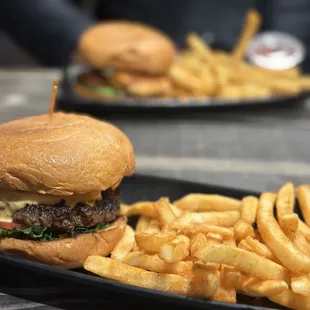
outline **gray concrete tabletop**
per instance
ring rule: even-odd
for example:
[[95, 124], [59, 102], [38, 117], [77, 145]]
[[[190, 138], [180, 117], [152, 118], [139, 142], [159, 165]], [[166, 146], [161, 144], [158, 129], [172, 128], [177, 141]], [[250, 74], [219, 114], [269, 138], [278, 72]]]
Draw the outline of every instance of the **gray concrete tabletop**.
[[[124, 130], [131, 140], [136, 150], [137, 164], [137, 172], [163, 176], [258, 191], [268, 190], [272, 191], [278, 189], [285, 181], [291, 181], [296, 185], [303, 183], [310, 183], [310, 145], [309, 141], [310, 127], [310, 101], [306, 101], [286, 108], [268, 108], [257, 110], [245, 110], [239, 111], [201, 112], [199, 117], [152, 117], [131, 118], [116, 115], [111, 121]], [[0, 123], [22, 117], [44, 113], [48, 112], [53, 80], [61, 78], [61, 70], [8, 70], [0, 72]], [[45, 309], [49, 308], [7, 295], [3, 294], [0, 297], [0, 309], [24, 309], [34, 307]]]

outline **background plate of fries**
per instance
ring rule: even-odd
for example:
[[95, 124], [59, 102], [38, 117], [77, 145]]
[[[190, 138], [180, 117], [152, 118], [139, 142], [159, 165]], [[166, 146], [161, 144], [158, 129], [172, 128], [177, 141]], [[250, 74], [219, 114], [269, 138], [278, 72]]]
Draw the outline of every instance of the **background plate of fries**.
[[[247, 58], [251, 58], [247, 54], [260, 29], [262, 18], [256, 10], [250, 9], [247, 13], [244, 21], [244, 25], [239, 38], [231, 51], [225, 51], [207, 44], [203, 38], [194, 32], [186, 34], [186, 46], [177, 53], [175, 59], [166, 75], [157, 77], [135, 76], [132, 80], [129, 74], [126, 80], [134, 81], [134, 85], [129, 86], [118, 82], [118, 72], [98, 73], [100, 78], [104, 77], [106, 85], [105, 93], [101, 88], [100, 93], [91, 84], [87, 84], [79, 79], [84, 70], [88, 71], [87, 66], [75, 65], [70, 66], [65, 69], [63, 75], [61, 108], [85, 110], [109, 108], [118, 110], [132, 108], [146, 109], [191, 108], [207, 108], [262, 105], [293, 103], [309, 95], [310, 87], [310, 74], [304, 74], [299, 67], [301, 59], [292, 67], [286, 67], [282, 71], [279, 63], [277, 70], [273, 70], [257, 66], [249, 62]], [[81, 81], [87, 90], [81, 91], [78, 86]]]
[[43, 274], [65, 279], [92, 287], [97, 291], [115, 291], [132, 296], [150, 298], [194, 308], [215, 309], [281, 309], [285, 306], [291, 309], [310, 309], [310, 213], [310, 185], [295, 185], [288, 182], [274, 192], [257, 193], [222, 187], [154, 177], [137, 175], [124, 180], [122, 187], [123, 202], [121, 206], [121, 213], [129, 218], [125, 234], [109, 257], [89, 256], [84, 264], [84, 270], [64, 270], [1, 254], [0, 259], [2, 265], [12, 265], [31, 270], [39, 275]]

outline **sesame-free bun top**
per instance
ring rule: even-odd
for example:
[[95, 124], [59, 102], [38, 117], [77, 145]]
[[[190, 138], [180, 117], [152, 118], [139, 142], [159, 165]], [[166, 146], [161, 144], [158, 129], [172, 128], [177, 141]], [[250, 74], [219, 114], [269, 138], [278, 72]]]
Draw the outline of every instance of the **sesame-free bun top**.
[[161, 75], [166, 73], [169, 69], [174, 59], [175, 51], [175, 46], [171, 39], [163, 33], [156, 29], [140, 23], [125, 21], [109, 21], [96, 24], [87, 30], [81, 37], [78, 46], [79, 51], [81, 55], [88, 64], [97, 69], [112, 68], [127, 71], [132, 71], [150, 74]]
[[126, 135], [111, 124], [82, 115], [59, 113], [54, 113], [53, 116], [47, 115], [35, 116], [9, 122], [0, 125], [0, 190], [15, 190], [28, 191], [36, 193], [66, 196], [66, 195], [85, 194], [103, 191], [120, 183], [123, 177], [133, 174], [135, 167], [135, 159], [132, 144]]

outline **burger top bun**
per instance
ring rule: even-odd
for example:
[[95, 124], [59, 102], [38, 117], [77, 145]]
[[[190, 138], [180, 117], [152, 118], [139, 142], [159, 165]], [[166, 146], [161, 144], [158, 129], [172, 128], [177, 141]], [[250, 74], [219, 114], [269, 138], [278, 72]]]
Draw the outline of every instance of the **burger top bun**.
[[12, 238], [0, 238], [0, 251], [10, 254], [23, 257], [42, 263], [67, 269], [72, 269], [82, 267], [84, 262], [88, 256], [93, 255], [105, 256], [109, 255], [124, 234], [126, 226], [126, 220], [124, 217], [120, 217], [105, 229], [94, 233], [81, 234], [75, 237], [46, 242], [23, 240]]
[[85, 194], [103, 191], [120, 183], [123, 177], [133, 174], [135, 167], [134, 151], [131, 142], [124, 133], [111, 124], [82, 115], [55, 113], [53, 116], [45, 115], [30, 117], [5, 123], [0, 125], [0, 190], [17, 190], [35, 192], [43, 194], [59, 195], [63, 196], [77, 194]]
[[79, 44], [79, 51], [86, 62], [93, 67], [99, 69], [110, 68], [119, 69], [125, 71], [135, 71], [148, 74], [162, 75], [168, 71], [173, 61], [175, 50], [174, 44], [167, 36], [156, 29], [136, 22], [120, 21], [107, 22], [99, 23], [87, 30], [81, 37]]

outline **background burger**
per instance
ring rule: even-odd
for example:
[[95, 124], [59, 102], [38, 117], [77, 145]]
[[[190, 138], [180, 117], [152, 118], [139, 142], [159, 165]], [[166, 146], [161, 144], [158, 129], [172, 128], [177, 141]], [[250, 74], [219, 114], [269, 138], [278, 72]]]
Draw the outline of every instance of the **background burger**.
[[52, 116], [44, 115], [17, 120], [0, 125], [0, 251], [23, 256], [40, 262], [65, 268], [79, 268], [88, 255], [108, 255], [123, 235], [127, 221], [119, 215], [120, 199], [119, 185], [123, 177], [133, 174], [135, 167], [135, 160], [133, 148], [128, 138], [118, 129], [112, 125], [81, 115], [56, 113]]
[[175, 54], [175, 47], [172, 41], [164, 34], [156, 29], [140, 23], [121, 21], [112, 21], [97, 24], [84, 33], [79, 42], [78, 50], [85, 63], [89, 65], [89, 70], [78, 76], [74, 88], [78, 95], [85, 96], [89, 98], [126, 96], [169, 96], [171, 89], [171, 82], [166, 76], [173, 62]]

